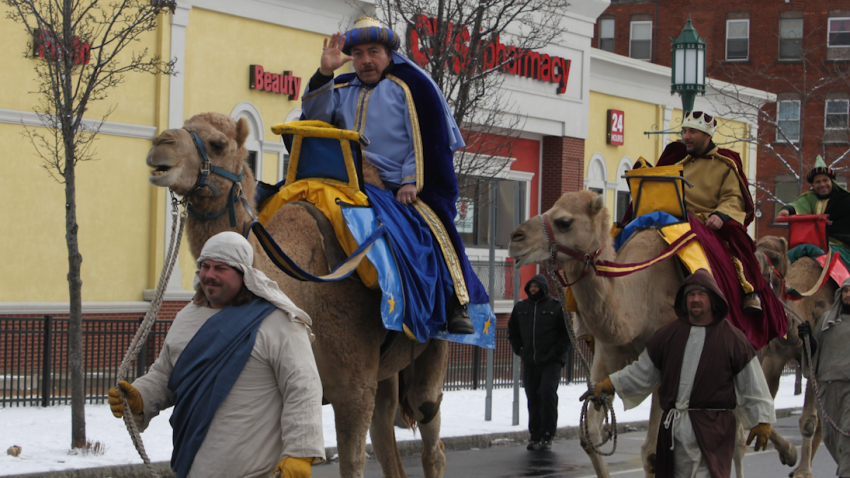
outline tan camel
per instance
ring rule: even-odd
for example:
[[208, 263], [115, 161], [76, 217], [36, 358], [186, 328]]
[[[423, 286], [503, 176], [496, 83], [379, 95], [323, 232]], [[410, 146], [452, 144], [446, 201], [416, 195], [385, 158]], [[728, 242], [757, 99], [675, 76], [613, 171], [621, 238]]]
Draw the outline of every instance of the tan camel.
[[[596, 340], [590, 382], [598, 382], [636, 360], [645, 347], [645, 342], [660, 328], [676, 319], [673, 307], [675, 295], [684, 277], [676, 261], [663, 261], [647, 269], [619, 278], [602, 278], [591, 272], [571, 287], [584, 325]], [[656, 231], [637, 232], [623, 245], [615, 256], [611, 243], [609, 217], [602, 198], [591, 190], [564, 194], [545, 215], [550, 218], [556, 243], [582, 253], [588, 253], [603, 248], [599, 258], [624, 263], [642, 262], [657, 256], [667, 245]], [[548, 242], [539, 218], [535, 217], [521, 224], [512, 234], [509, 252], [517, 267], [535, 263], [544, 264], [549, 260]], [[647, 476], [653, 476], [657, 434], [662, 412], [654, 393], [646, 441], [642, 448], [642, 463]], [[581, 275], [583, 263], [560, 253], [557, 258], [569, 282], [576, 281]], [[598, 444], [606, 430], [601, 430], [603, 415], [590, 406], [588, 421], [592, 440]], [[586, 449], [598, 477], [608, 477], [607, 463], [591, 449]]]
[[[818, 262], [811, 258], [805, 257], [799, 259], [789, 266], [787, 257], [788, 245], [784, 238], [767, 236], [757, 241], [757, 257], [762, 265], [763, 274], [769, 279], [774, 291], [777, 295], [782, 293], [782, 277], [786, 286], [805, 292], [815, 285], [822, 272], [822, 268]], [[787, 336], [773, 339], [763, 350], [763, 358], [762, 367], [772, 395], [776, 395], [782, 370], [788, 361], [795, 360], [800, 361], [802, 356], [802, 342], [799, 338], [793, 314], [789, 314], [789, 327]], [[810, 464], [821, 441], [821, 424], [817, 417], [816, 402], [811, 385], [807, 382], [804, 400], [804, 407], [799, 422], [802, 439], [799, 465], [790, 475], [794, 478], [813, 478]], [[800, 317], [814, 325], [831, 306], [837, 286], [831, 279], [828, 283], [812, 296], [796, 301], [787, 300], [786, 304]], [[773, 429], [770, 438], [777, 450], [784, 449], [794, 451], [794, 461], [780, 453], [782, 463], [793, 467], [796, 462], [796, 448]], [[770, 275], [770, 268], [759, 254], [763, 253], [782, 276]]]
[[[620, 278], [602, 278], [591, 272], [580, 279], [584, 263], [559, 252], [556, 258], [569, 282], [579, 281], [571, 287], [584, 325], [595, 339], [596, 347], [590, 377], [592, 383], [601, 381], [636, 360], [645, 347], [645, 343], [658, 329], [676, 319], [673, 307], [675, 295], [685, 276], [677, 260], [663, 261], [647, 269]], [[611, 243], [609, 218], [602, 196], [590, 191], [565, 193], [546, 214], [552, 224], [555, 242], [580, 253], [591, 253], [602, 248], [598, 259], [626, 263], [640, 263], [655, 257], [668, 245], [655, 230], [637, 232], [614, 254]], [[512, 233], [510, 251], [517, 267], [535, 263], [546, 264], [550, 258], [548, 239], [542, 228], [540, 218], [535, 217], [523, 223]], [[653, 394], [648, 430], [641, 454], [646, 477], [654, 476], [656, 441], [662, 415], [657, 396]], [[611, 431], [602, 429], [602, 414], [589, 406], [588, 421], [591, 438], [594, 443], [600, 443], [603, 436]], [[742, 458], [746, 451], [744, 431], [739, 424], [736, 436], [734, 463], [737, 478], [743, 478]], [[607, 463], [588, 446], [586, 450], [599, 478], [609, 478]]]
[[[373, 447], [386, 477], [406, 478], [395, 439], [393, 423], [399, 400], [399, 375], [410, 363], [411, 352], [415, 354], [415, 371], [405, 405], [418, 422], [423, 444], [422, 460], [425, 477], [441, 478], [446, 470], [443, 445], [439, 437], [441, 390], [448, 354], [447, 342], [435, 340], [417, 346], [401, 333], [384, 356], [380, 358], [380, 348], [387, 334], [380, 317], [380, 294], [352, 278], [330, 283], [301, 282], [291, 278], [276, 268], [251, 236], [255, 251], [255, 265], [276, 281], [284, 292], [313, 319], [313, 350], [322, 381], [324, 397], [334, 408], [341, 476], [345, 478], [362, 477], [365, 460], [365, 442], [367, 430], [371, 432]], [[166, 130], [156, 137], [146, 160], [152, 170], [149, 180], [154, 185], [168, 188], [182, 196], [190, 193], [198, 177], [201, 160], [188, 130], [194, 131], [202, 140], [213, 164], [238, 174], [248, 153], [244, 144], [249, 131], [246, 120], [235, 121], [227, 115], [205, 112], [188, 119], [183, 128]], [[267, 229], [285, 252], [303, 268], [314, 275], [324, 275], [345, 256], [326, 218], [314, 206], [304, 203], [292, 203], [281, 208], [268, 223]], [[192, 255], [196, 258], [209, 237], [225, 230], [243, 231], [243, 226], [251, 219], [241, 204], [236, 206], [237, 228], [230, 227], [227, 213], [205, 221], [188, 216], [186, 230]], [[223, 193], [216, 199], [207, 188], [190, 196], [191, 203], [201, 215], [214, 214], [224, 208], [231, 181], [211, 173], [208, 180]], [[255, 180], [247, 166], [241, 185], [244, 195], [253, 204]], [[407, 382], [411, 380], [409, 375], [401, 374]]]

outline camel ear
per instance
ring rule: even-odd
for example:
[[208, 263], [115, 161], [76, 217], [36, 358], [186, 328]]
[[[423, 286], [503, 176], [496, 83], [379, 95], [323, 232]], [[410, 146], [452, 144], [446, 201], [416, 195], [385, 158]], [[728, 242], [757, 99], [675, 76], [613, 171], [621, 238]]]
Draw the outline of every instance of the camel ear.
[[249, 132], [249, 128], [247, 120], [243, 117], [237, 121], [236, 128], [236, 138], [237, 146], [240, 147], [244, 145], [244, 143], [248, 136]]
[[787, 255], [787, 253], [789, 249], [789, 247], [787, 239], [785, 237], [781, 237], [779, 238], [782, 244], [784, 253]]
[[598, 214], [604, 207], [604, 196], [600, 194], [595, 194], [589, 205], [588, 212], [590, 216], [594, 216]]

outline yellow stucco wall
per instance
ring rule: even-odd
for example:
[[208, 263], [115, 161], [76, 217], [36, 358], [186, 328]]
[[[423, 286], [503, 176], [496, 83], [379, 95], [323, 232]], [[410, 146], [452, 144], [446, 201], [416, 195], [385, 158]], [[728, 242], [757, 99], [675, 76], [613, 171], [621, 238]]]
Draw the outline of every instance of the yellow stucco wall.
[[[644, 131], [650, 131], [653, 125], [662, 130], [663, 120], [663, 110], [662, 106], [631, 99], [614, 96], [591, 91], [589, 99], [589, 134], [585, 144], [585, 154], [584, 177], [588, 177], [591, 160], [598, 153], [604, 157], [607, 173], [606, 181], [611, 182], [621, 181], [617, 174], [621, 159], [628, 157], [633, 164], [641, 155], [654, 165], [664, 149], [663, 135], [645, 135]], [[730, 136], [734, 130], [739, 135], [746, 130], [746, 124], [721, 119], [713, 141], [721, 147], [733, 150], [740, 154], [745, 174], [749, 171], [750, 153], [749, 145], [742, 142], [732, 142]], [[624, 146], [607, 145], [607, 113], [609, 109], [624, 111], [625, 121]], [[606, 207], [611, 211], [615, 210], [616, 191], [608, 189], [606, 193]], [[681, 123], [682, 110], [676, 109], [672, 112], [671, 128]], [[678, 135], [670, 135], [670, 141], [678, 140]]]
[[[147, 287], [148, 277], [150, 187], [144, 181], [134, 181], [133, 177], [146, 177], [148, 171], [142, 160], [151, 144], [147, 140], [101, 135], [97, 141], [98, 160], [77, 164], [77, 205], [80, 249], [82, 256], [83, 301], [122, 301], [142, 299], [142, 290]], [[0, 301], [19, 302], [68, 301], [67, 269], [68, 259], [65, 237], [65, 200], [64, 186], [51, 179], [35, 155], [32, 144], [20, 136], [23, 127], [0, 123], [0, 141], [3, 145], [4, 168], [5, 173], [0, 181], [0, 190], [6, 191], [2, 217], [4, 233], [0, 234], [0, 248], [3, 252], [3, 273], [0, 279]]]

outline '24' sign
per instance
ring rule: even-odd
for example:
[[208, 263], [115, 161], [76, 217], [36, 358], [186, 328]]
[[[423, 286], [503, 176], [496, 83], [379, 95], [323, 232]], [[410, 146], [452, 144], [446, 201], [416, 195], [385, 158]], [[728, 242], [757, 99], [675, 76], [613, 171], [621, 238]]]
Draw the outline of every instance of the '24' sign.
[[607, 139], [608, 144], [620, 146], [624, 144], [624, 112], [617, 110], [608, 110], [608, 126]]

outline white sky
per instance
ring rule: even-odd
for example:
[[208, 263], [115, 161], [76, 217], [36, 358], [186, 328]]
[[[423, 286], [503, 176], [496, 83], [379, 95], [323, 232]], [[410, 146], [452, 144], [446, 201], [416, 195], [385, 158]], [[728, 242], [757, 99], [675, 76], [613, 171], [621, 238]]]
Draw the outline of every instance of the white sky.
[[[143, 463], [132, 443], [122, 420], [113, 417], [107, 405], [86, 405], [86, 422], [87, 438], [93, 442], [100, 442], [108, 448], [102, 456], [86, 456], [70, 455], [71, 419], [70, 406], [41, 407], [16, 407], [0, 408], [0, 476], [72, 469]], [[520, 425], [512, 426], [513, 389], [499, 389], [494, 391], [492, 421], [484, 421], [485, 390], [444, 392], [442, 404], [442, 423], [441, 436], [448, 437], [525, 430], [527, 425], [527, 412], [524, 391], [520, 389]], [[147, 453], [153, 462], [169, 461], [172, 450], [171, 441], [170, 410], [166, 410], [153, 421], [142, 437]], [[578, 397], [587, 389], [584, 383], [559, 387], [559, 427], [578, 426], [580, 407]], [[782, 380], [775, 402], [776, 409], [803, 407], [803, 396], [793, 396], [794, 376], [785, 376]], [[648, 420], [650, 400], [646, 400], [639, 408], [624, 412], [618, 399], [615, 403], [617, 421], [621, 423]], [[324, 436], [326, 446], [336, 446], [332, 407], [326, 404], [323, 408]], [[402, 441], [419, 439], [408, 430], [396, 429], [397, 440]], [[14, 445], [22, 446], [22, 454], [18, 457], [7, 456], [5, 450]]]

